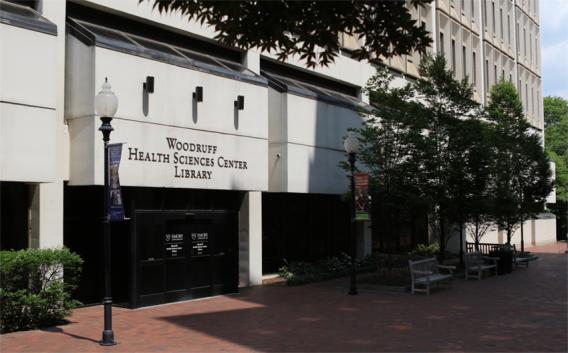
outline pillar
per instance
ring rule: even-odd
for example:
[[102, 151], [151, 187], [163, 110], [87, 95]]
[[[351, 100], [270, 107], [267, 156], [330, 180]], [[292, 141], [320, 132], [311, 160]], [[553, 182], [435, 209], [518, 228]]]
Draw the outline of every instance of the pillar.
[[371, 222], [366, 221], [364, 222], [358, 222], [357, 227], [357, 250], [356, 255], [359, 260], [371, 254], [372, 252], [372, 239]]
[[259, 191], [251, 191], [244, 194], [239, 213], [239, 286], [262, 285], [262, 193]]
[[63, 181], [50, 183], [42, 183], [30, 185], [30, 206], [28, 215], [29, 233], [29, 248], [59, 248], [63, 247]]

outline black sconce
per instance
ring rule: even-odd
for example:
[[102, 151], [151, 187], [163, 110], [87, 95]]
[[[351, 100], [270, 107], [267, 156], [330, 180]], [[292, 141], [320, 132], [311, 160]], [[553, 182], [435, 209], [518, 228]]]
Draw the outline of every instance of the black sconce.
[[203, 100], [203, 87], [201, 86], [196, 86], [196, 89], [194, 93], [193, 92], [193, 97], [196, 101], [197, 102], [202, 102]]
[[146, 92], [150, 93], [154, 93], [154, 77], [152, 76], [147, 76], [146, 78], [146, 82], [143, 83], [143, 88]]
[[238, 97], [237, 95], [237, 99], [238, 100], [234, 101], [234, 106], [239, 110], [243, 110], [244, 108], [244, 96], [239, 95]]

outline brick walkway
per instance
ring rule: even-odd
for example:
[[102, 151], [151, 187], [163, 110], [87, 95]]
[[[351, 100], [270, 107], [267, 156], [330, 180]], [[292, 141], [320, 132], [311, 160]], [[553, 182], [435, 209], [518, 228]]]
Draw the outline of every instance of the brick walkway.
[[441, 289], [430, 296], [386, 292], [375, 290], [361, 290], [360, 296], [346, 296], [346, 279], [298, 287], [270, 286], [245, 289], [241, 294], [134, 310], [114, 308], [114, 329], [119, 345], [112, 347], [100, 347], [97, 342], [102, 331], [102, 310], [101, 306], [77, 309], [71, 319], [71, 324], [50, 329], [14, 333], [0, 336], [0, 352], [184, 352], [253, 351], [288, 352], [323, 351], [329, 352], [366, 351], [390, 351], [401, 352], [420, 351], [567, 352], [567, 266], [566, 243], [530, 249], [540, 253], [540, 260], [507, 276], [493, 277], [479, 281], [455, 280], [453, 289]]

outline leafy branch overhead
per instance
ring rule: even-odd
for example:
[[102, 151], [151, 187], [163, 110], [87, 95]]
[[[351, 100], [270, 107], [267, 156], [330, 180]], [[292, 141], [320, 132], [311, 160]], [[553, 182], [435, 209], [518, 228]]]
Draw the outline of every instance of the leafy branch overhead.
[[361, 43], [361, 47], [350, 52], [355, 59], [377, 61], [380, 56], [387, 57], [409, 54], [413, 51], [424, 52], [431, 43], [428, 31], [410, 16], [410, 8], [428, 4], [431, 0], [394, 1], [290, 1], [286, 0], [272, 1], [211, 1], [189, 0], [147, 0], [153, 2], [153, 7], [161, 13], [179, 12], [188, 19], [212, 26], [217, 33], [215, 39], [223, 44], [245, 49], [256, 48], [275, 53], [279, 60], [284, 60], [293, 55], [298, 55], [310, 68], [319, 65], [326, 66], [333, 62], [341, 45], [340, 37], [343, 33], [354, 36]]

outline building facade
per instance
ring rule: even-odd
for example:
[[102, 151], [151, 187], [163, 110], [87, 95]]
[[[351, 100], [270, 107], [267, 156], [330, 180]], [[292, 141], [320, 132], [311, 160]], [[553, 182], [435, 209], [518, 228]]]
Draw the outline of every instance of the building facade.
[[[100, 0], [0, 2], [0, 175], [1, 249], [68, 247], [82, 255], [86, 265], [78, 296], [86, 303], [99, 301], [102, 296], [102, 251], [103, 145], [93, 99], [107, 77], [119, 101], [110, 141], [123, 144], [120, 178], [128, 220], [112, 224], [114, 297], [121, 303], [134, 307], [237, 291], [239, 286], [261, 284], [263, 274], [276, 272], [285, 260], [311, 260], [348, 250], [348, 206], [341, 198], [348, 188], [347, 177], [338, 164], [346, 159], [341, 140], [348, 129], [362, 124], [357, 108], [366, 105], [360, 90], [377, 69], [371, 64], [350, 59], [348, 50], [358, 43], [345, 35], [342, 51], [332, 66], [308, 69], [295, 57], [282, 64], [273, 55], [252, 50], [244, 51], [219, 45], [211, 28], [193, 23], [176, 14], [160, 15], [149, 2]], [[414, 10], [412, 14], [432, 32], [433, 51], [443, 52], [457, 77], [470, 76], [475, 86], [475, 99], [486, 104], [490, 86], [502, 78], [516, 82], [530, 123], [541, 132], [543, 125], [538, 9], [536, 1], [445, 1]], [[384, 60], [401, 84], [417, 75], [418, 54]], [[371, 251], [371, 232], [367, 223], [359, 225], [358, 252], [361, 256]], [[549, 241], [540, 235], [532, 242]]]

